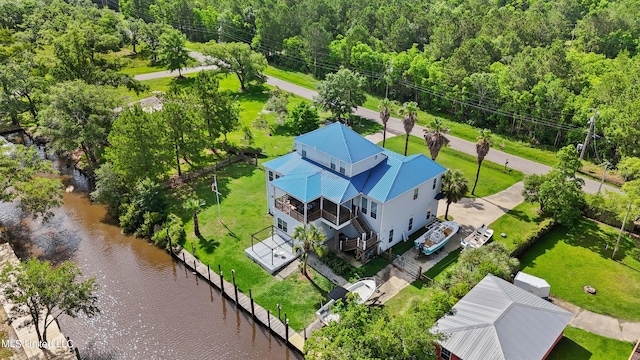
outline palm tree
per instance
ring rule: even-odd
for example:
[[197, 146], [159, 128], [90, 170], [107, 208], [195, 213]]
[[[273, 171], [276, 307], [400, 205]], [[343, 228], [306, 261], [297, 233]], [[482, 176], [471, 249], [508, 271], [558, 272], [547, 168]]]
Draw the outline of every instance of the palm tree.
[[415, 102], [405, 102], [400, 110], [400, 114], [404, 116], [402, 120], [404, 128], [406, 134], [404, 155], [406, 156], [407, 154], [409, 135], [415, 124], [417, 120], [418, 104]]
[[199, 228], [198, 214], [203, 208], [206, 204], [205, 200], [193, 197], [186, 200], [183, 204], [183, 208], [187, 210], [192, 212], [194, 225], [194, 233], [197, 237], [201, 236]]
[[443, 135], [447, 133], [451, 130], [445, 126], [441, 118], [436, 118], [428, 124], [427, 128], [424, 129], [425, 133], [424, 137], [425, 139], [426, 145], [429, 149], [431, 156], [432, 160], [436, 160], [440, 150], [450, 142], [448, 138]]
[[308, 257], [310, 252], [316, 252], [320, 257], [324, 252], [325, 248], [323, 244], [325, 240], [325, 235], [319, 228], [312, 224], [301, 226], [296, 227], [293, 237], [294, 240], [299, 240], [292, 250], [296, 251], [303, 251], [301, 256], [303, 263], [302, 271], [305, 276], [308, 276], [307, 271], [307, 265]]
[[481, 166], [482, 162], [489, 151], [491, 146], [492, 146], [491, 131], [487, 129], [483, 129], [479, 131], [479, 135], [477, 138], [476, 148], [477, 156], [478, 167], [474, 184], [471, 194], [475, 196], [475, 191], [478, 181]]
[[456, 170], [447, 169], [442, 177], [442, 193], [446, 199], [447, 205], [445, 215], [445, 220], [448, 220], [448, 215], [449, 207], [451, 203], [456, 203], [464, 197], [468, 190], [468, 181], [460, 170], [454, 169]]
[[382, 147], [386, 146], [385, 145], [386, 137], [386, 133], [387, 123], [390, 118], [391, 113], [393, 110], [392, 106], [393, 102], [387, 98], [383, 98], [378, 106], [380, 118], [383, 124], [383, 142]]

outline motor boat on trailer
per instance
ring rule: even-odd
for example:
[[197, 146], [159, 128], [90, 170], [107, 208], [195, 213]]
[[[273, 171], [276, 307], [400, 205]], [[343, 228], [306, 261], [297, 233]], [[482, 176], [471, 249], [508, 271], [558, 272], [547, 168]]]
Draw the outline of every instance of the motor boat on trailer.
[[334, 289], [327, 295], [332, 299], [319, 309], [316, 313], [317, 318], [324, 324], [328, 325], [329, 322], [339, 320], [339, 314], [332, 312], [332, 308], [336, 301], [341, 300], [345, 302], [348, 293], [354, 293], [358, 295], [356, 303], [361, 304], [365, 302], [373, 295], [377, 288], [375, 279], [371, 277], [361, 279], [352, 285], [345, 288], [340, 286]]
[[459, 226], [456, 222], [450, 221], [439, 223], [428, 230], [424, 234], [414, 241], [414, 245], [418, 252], [418, 256], [422, 254], [429, 255], [433, 254], [445, 246], [448, 241], [458, 232]]
[[461, 240], [462, 251], [468, 248], [473, 248], [477, 249], [486, 243], [493, 237], [494, 231], [483, 224], [480, 228], [477, 229], [463, 240]]

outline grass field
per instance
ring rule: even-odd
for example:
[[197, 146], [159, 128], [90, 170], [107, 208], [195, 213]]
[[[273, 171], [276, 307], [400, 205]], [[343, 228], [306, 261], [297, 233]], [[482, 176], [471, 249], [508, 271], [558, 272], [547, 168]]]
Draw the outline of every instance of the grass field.
[[434, 290], [422, 281], [418, 280], [412, 283], [403, 289], [385, 303], [385, 307], [390, 315], [400, 315], [405, 313], [409, 309], [412, 302], [414, 301], [418, 301], [422, 302], [427, 300], [431, 295]]
[[[528, 237], [537, 229], [538, 225], [544, 218], [538, 211], [540, 205], [532, 203], [524, 202], [512, 209], [488, 226], [494, 230], [494, 234], [493, 241], [505, 244], [509, 250], [514, 250], [518, 244]], [[507, 236], [503, 238], [499, 235], [504, 232]]]
[[426, 276], [438, 282], [442, 280], [446, 271], [450, 269], [456, 264], [461, 253], [461, 252], [458, 248], [450, 253], [444, 258], [426, 272], [425, 273]]
[[566, 327], [564, 336], [549, 355], [548, 360], [609, 360], [618, 359], [623, 360], [628, 358], [634, 346], [630, 343], [604, 337], [573, 327]]
[[[483, 197], [497, 193], [522, 180], [523, 176], [521, 172], [515, 170], [505, 171], [503, 166], [485, 160], [482, 165], [479, 182], [476, 191], [477, 197]], [[448, 148], [443, 148], [438, 155], [436, 162], [448, 169], [457, 169], [462, 171], [469, 182], [469, 193], [473, 185], [477, 169], [477, 161], [475, 156], [470, 155]], [[429, 151], [425, 144], [423, 139], [414, 136], [410, 136], [408, 150], [408, 154], [414, 154], [421, 153], [430, 158]], [[387, 139], [385, 146], [386, 148], [400, 153], [404, 153], [405, 136], [398, 136]]]
[[[611, 259], [613, 245], [618, 235], [618, 231], [611, 227], [583, 218], [574, 229], [569, 230], [565, 227], [558, 226], [541, 239], [521, 257], [522, 271], [546, 279], [551, 286], [551, 294], [590, 311], [632, 321], [640, 321], [640, 263], [627, 255], [626, 251], [634, 247], [636, 243], [626, 236], [622, 237], [620, 249], [616, 255], [618, 262]], [[586, 284], [596, 288], [597, 294], [591, 295], [584, 292], [582, 288]]]

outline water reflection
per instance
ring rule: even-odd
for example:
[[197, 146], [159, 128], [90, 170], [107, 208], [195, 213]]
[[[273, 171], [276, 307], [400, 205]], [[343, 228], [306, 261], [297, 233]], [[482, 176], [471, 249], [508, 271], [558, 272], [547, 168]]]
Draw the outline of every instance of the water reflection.
[[[93, 318], [62, 319], [61, 324], [66, 336], [70, 336], [86, 359], [281, 359], [298, 358], [266, 331], [255, 325], [249, 316], [238, 311], [205, 282], [200, 280], [181, 264], [174, 262], [166, 252], [142, 240], [122, 235], [119, 228], [110, 223], [105, 207], [92, 205], [83, 189], [88, 188], [88, 182], [76, 179], [82, 175], [62, 166], [64, 185], [73, 185], [74, 189], [63, 196], [64, 205], [54, 210], [54, 216], [46, 223], [28, 218], [23, 220], [15, 204], [0, 203], [0, 221], [8, 227], [17, 255], [22, 258], [33, 256], [55, 262], [71, 260], [78, 264], [86, 276], [95, 276], [100, 287], [98, 294], [101, 313]], [[227, 316], [229, 311], [236, 312], [235, 316]]]

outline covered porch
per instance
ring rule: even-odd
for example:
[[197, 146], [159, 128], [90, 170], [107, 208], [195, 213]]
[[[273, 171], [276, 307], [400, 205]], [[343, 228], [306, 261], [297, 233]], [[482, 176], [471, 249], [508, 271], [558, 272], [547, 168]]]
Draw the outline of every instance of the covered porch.
[[327, 199], [321, 197], [307, 202], [302, 201], [291, 195], [284, 193], [275, 199], [275, 208], [298, 221], [306, 224], [320, 219], [327, 224], [333, 227], [341, 227], [349, 222], [351, 218], [350, 201], [344, 203], [339, 205]]

